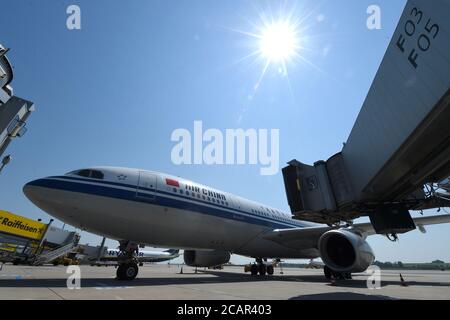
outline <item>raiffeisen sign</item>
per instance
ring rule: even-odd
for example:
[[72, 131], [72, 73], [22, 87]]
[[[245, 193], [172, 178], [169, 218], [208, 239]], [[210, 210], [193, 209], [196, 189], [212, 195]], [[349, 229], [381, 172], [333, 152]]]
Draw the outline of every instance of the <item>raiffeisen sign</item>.
[[46, 230], [46, 224], [39, 222], [4, 211], [0, 210], [0, 232], [35, 240], [40, 240]]

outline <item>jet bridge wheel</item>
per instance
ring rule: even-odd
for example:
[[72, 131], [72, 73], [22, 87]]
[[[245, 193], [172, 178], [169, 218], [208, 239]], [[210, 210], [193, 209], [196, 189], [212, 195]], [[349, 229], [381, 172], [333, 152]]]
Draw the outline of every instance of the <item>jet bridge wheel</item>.
[[117, 279], [120, 280], [127, 280], [127, 281], [135, 279], [138, 273], [139, 269], [137, 264], [133, 262], [132, 263], [128, 263], [120, 264], [117, 269]]

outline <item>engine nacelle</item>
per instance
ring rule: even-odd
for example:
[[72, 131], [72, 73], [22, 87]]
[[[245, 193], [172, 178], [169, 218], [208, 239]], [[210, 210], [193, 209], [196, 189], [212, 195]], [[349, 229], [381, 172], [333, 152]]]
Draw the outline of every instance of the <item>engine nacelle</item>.
[[370, 246], [360, 235], [348, 230], [340, 229], [342, 230], [334, 230], [324, 233], [319, 241], [319, 249], [322, 260], [328, 267], [337, 272], [350, 273], [364, 272], [374, 262], [375, 256]]
[[221, 251], [212, 251], [190, 250], [184, 250], [184, 260], [186, 265], [194, 267], [213, 267], [221, 265], [229, 262], [231, 256], [229, 252]]

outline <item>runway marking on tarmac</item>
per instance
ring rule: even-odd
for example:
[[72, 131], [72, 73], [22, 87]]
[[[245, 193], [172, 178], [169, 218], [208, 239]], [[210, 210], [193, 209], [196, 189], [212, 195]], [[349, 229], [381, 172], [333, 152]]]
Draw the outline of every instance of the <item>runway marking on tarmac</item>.
[[9, 274], [1, 274], [0, 277], [4, 278], [8, 278], [18, 280], [32, 279], [32, 277], [28, 275], [23, 276], [25, 275]]
[[59, 294], [54, 290], [51, 288], [46, 288], [58, 297], [63, 300], [66, 300], [64, 297]]
[[106, 284], [102, 283], [97, 283], [98, 287], [95, 287], [96, 290], [110, 290], [127, 289], [134, 289], [134, 287], [126, 286], [110, 286]]
[[242, 296], [234, 294], [227, 292], [215, 290], [204, 289], [189, 287], [184, 287], [175, 286], [182, 289], [190, 290], [194, 291], [208, 293], [212, 293], [227, 296], [229, 296], [235, 299], [237, 298], [242, 299], [248, 299], [248, 297], [246, 296]]
[[[436, 286], [424, 285], [414, 285], [415, 288], [434, 288], [432, 289], [436, 288]], [[441, 287], [445, 287], [450, 288], [450, 285], [442, 283], [437, 283], [435, 284]]]

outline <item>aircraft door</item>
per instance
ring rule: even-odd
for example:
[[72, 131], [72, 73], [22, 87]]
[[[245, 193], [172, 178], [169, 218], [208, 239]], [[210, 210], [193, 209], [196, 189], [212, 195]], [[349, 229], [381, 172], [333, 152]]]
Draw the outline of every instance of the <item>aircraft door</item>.
[[137, 188], [136, 197], [142, 199], [152, 202], [155, 200], [155, 193], [156, 189], [157, 177], [155, 174], [143, 171], [139, 171], [139, 178]]

